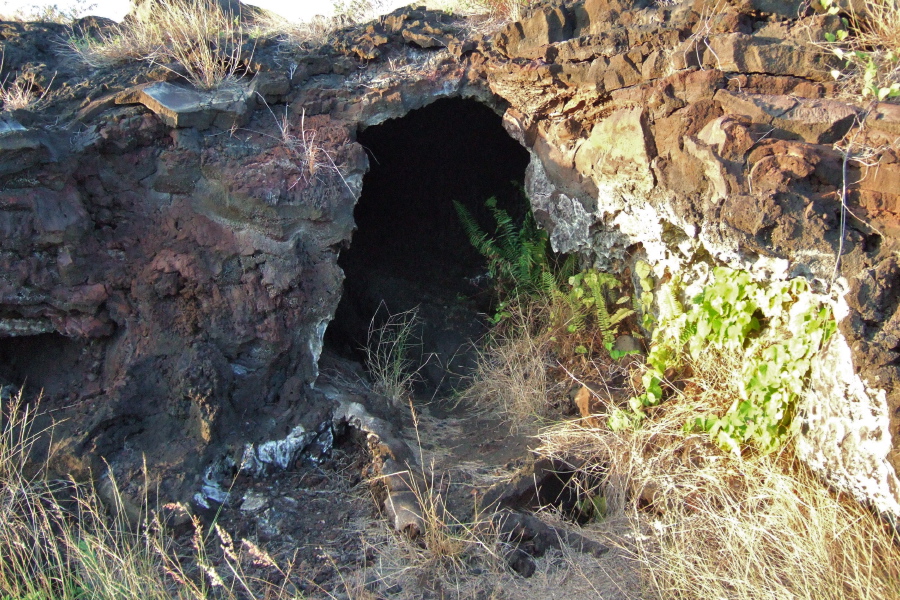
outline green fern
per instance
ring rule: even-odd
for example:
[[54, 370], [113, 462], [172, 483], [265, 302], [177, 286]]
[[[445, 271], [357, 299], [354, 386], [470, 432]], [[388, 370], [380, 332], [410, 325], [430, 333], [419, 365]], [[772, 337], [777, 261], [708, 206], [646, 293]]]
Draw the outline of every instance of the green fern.
[[610, 350], [614, 343], [619, 323], [634, 313], [632, 309], [619, 306], [612, 314], [607, 306], [620, 305], [630, 300], [628, 296], [619, 297], [612, 301], [613, 290], [621, 288], [621, 282], [611, 275], [591, 268], [577, 273], [577, 255], [570, 255], [560, 264], [552, 263], [548, 235], [538, 228], [531, 211], [526, 214], [522, 226], [518, 227], [507, 212], [497, 207], [496, 198], [490, 198], [485, 204], [495, 220], [495, 231], [493, 237], [480, 227], [471, 212], [458, 202], [453, 202], [461, 223], [473, 247], [487, 259], [488, 267], [498, 298], [497, 311], [491, 323], [496, 324], [509, 315], [507, 310], [511, 299], [521, 295], [550, 299], [550, 328], [571, 334], [581, 334], [590, 327], [598, 331], [604, 347]]
[[[573, 313], [570, 319], [569, 331], [574, 333], [584, 326], [589, 316], [593, 318], [593, 325], [600, 333], [605, 347], [611, 348], [615, 340], [618, 324], [634, 313], [632, 309], [621, 307], [611, 314], [608, 307], [612, 290], [621, 288], [621, 282], [610, 274], [601, 272], [595, 269], [588, 269], [569, 278], [570, 290], [567, 296], [568, 304]], [[616, 299], [615, 304], [619, 305], [629, 301], [628, 295]]]
[[536, 296], [558, 288], [558, 279], [551, 268], [548, 235], [539, 229], [530, 210], [526, 215], [522, 225], [519, 229], [510, 215], [504, 210], [498, 207], [496, 198], [492, 197], [484, 203], [490, 211], [495, 222], [495, 233], [493, 237], [481, 228], [469, 210], [459, 202], [454, 201], [454, 206], [470, 243], [487, 260], [489, 273], [493, 281], [496, 293], [502, 299], [521, 294]]

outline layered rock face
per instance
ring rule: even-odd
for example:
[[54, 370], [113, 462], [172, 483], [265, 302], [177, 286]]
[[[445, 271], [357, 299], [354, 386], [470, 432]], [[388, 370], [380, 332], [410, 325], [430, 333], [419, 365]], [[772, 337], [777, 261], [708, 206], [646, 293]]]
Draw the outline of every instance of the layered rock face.
[[[93, 457], [105, 456], [115, 470], [137, 470], [146, 452], [167, 494], [186, 496], [198, 489], [206, 466], [225, 453], [239, 458], [242, 445], [319, 428], [334, 404], [315, 390], [323, 336], [341, 295], [340, 250], [352, 242], [354, 204], [361, 192], [369, 158], [355, 139], [358, 131], [449, 97], [474, 99], [492, 107], [531, 157], [525, 183], [535, 213], [559, 252], [575, 252], [602, 268], [623, 272], [638, 258], [648, 260], [662, 277], [722, 263], [773, 275], [806, 275], [822, 289], [846, 285], [844, 316], [807, 401], [802, 452], [826, 479], [900, 516], [900, 393], [897, 389], [899, 187], [896, 148], [900, 119], [897, 106], [839, 100], [826, 55], [810, 43], [839, 28], [838, 18], [817, 13], [801, 2], [734, 1], [713, 15], [703, 1], [662, 6], [644, 0], [547, 3], [493, 35], [477, 34], [470, 23], [438, 12], [407, 7], [363, 27], [336, 32], [330, 44], [311, 50], [262, 39], [246, 56], [249, 75], [241, 88], [201, 94], [175, 77], [135, 66], [86, 79], [73, 67], [58, 66], [57, 83], [71, 91], [39, 113], [4, 113], [0, 137], [0, 346], [6, 376], [39, 377], [46, 365], [60, 370], [44, 387], [59, 390], [53, 406], [74, 425], [63, 425], [60, 469], [87, 471]], [[3, 23], [0, 32], [11, 56], [46, 80], [55, 59], [49, 53], [32, 60], [37, 26]], [[862, 145], [874, 150], [868, 168], [846, 157]]]

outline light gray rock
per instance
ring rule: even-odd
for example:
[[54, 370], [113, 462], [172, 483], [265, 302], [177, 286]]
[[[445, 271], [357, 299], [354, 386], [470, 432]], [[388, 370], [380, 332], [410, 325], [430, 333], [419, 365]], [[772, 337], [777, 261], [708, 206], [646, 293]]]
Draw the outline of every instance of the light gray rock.
[[22, 132], [28, 129], [20, 124], [20, 123], [10, 116], [4, 115], [0, 115], [0, 137], [4, 136], [10, 133], [17, 132]]
[[249, 117], [253, 96], [251, 91], [244, 87], [227, 87], [216, 90], [204, 91], [179, 86], [166, 82], [157, 82], [144, 86], [138, 86], [119, 95], [116, 99], [116, 104], [142, 104], [154, 112], [169, 126], [179, 128], [193, 127], [199, 130], [203, 130], [215, 125], [221, 128], [244, 125]]

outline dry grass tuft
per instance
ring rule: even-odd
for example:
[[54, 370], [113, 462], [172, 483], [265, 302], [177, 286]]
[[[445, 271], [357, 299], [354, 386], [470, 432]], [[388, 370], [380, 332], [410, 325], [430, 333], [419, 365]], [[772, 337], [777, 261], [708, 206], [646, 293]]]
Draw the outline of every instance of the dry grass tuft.
[[504, 24], [517, 21], [524, 17], [528, 9], [538, 3], [534, 0], [449, 0], [442, 3], [436, 3], [439, 7], [466, 15], [486, 15], [492, 23], [499, 27]]
[[[477, 596], [478, 586], [491, 585], [507, 570], [503, 558], [506, 545], [494, 523], [493, 514], [482, 514], [477, 510], [471, 520], [461, 520], [447, 508], [446, 494], [451, 482], [435, 479], [433, 463], [430, 471], [424, 468], [417, 472], [401, 473], [414, 497], [422, 528], [412, 535], [410, 531], [387, 531], [384, 519], [379, 523], [376, 530], [361, 537], [370, 550], [366, 553], [375, 557], [368, 576], [374, 587], [390, 588], [397, 585], [418, 593], [424, 588], [450, 595], [445, 597], [467, 598]], [[424, 464], [425, 457], [419, 431], [419, 416], [410, 401], [410, 407], [419, 455], [420, 464]], [[473, 572], [477, 574], [488, 573], [489, 577], [481, 578], [473, 576]], [[412, 597], [405, 594], [401, 598]]]
[[[55, 79], [55, 75], [43, 90], [36, 83], [33, 76], [23, 75], [9, 79], [14, 75], [10, 72], [0, 82], [0, 103], [3, 111], [9, 111], [23, 109], [34, 109], [40, 107], [44, 102]], [[0, 53], [0, 72], [2, 72], [5, 59], [5, 53]]]
[[285, 106], [283, 115], [279, 118], [261, 95], [257, 94], [274, 119], [280, 134], [279, 140], [295, 161], [300, 170], [300, 176], [288, 189], [293, 189], [301, 180], [308, 185], [312, 185], [318, 180], [320, 173], [336, 173], [346, 187], [353, 193], [352, 189], [344, 177], [342, 171], [342, 167], [336, 163], [332, 154], [321, 144], [316, 141], [317, 131], [312, 128], [307, 128], [306, 121], [305, 108], [301, 114], [299, 128], [292, 127], [292, 120], [287, 112], [289, 107]]
[[0, 102], [3, 110], [12, 110], [25, 109], [37, 104], [44, 96], [44, 94], [36, 94], [35, 87], [33, 80], [23, 81], [18, 79], [9, 84], [8, 79], [4, 79], [0, 84]]
[[890, 90], [890, 97], [896, 98], [900, 93], [900, 21], [900, 5], [894, 0], [866, 0], [865, 5], [865, 15], [861, 18], [853, 15], [852, 21], [859, 27], [857, 35], [852, 37], [851, 48], [854, 52], [852, 61], [856, 63], [851, 85], [857, 89], [862, 89], [864, 94], [870, 93], [877, 97], [882, 90]]
[[829, 54], [837, 57], [839, 69], [831, 71], [835, 78], [842, 83], [841, 94], [851, 98], [872, 96], [875, 100], [886, 100], [900, 97], [900, 5], [894, 0], [865, 0], [861, 3], [850, 3], [845, 14], [837, 0], [823, 0], [822, 5], [827, 7], [829, 14], [842, 14], [842, 24], [835, 34], [826, 33], [827, 41], [813, 39], [813, 43]]
[[296, 46], [309, 47], [325, 44], [336, 26], [334, 20], [318, 16], [306, 21], [292, 21], [273, 12], [259, 9], [254, 16], [251, 31], [253, 35], [261, 37], [278, 39], [287, 44]]
[[163, 575], [162, 564], [149, 538], [135, 531], [126, 520], [124, 510], [114, 510], [111, 518], [92, 487], [47, 480], [44, 467], [28, 476], [30, 454], [38, 437], [45, 433], [32, 431], [34, 412], [23, 403], [21, 393], [0, 407], [3, 421], [0, 430], [0, 545], [4, 550], [0, 559], [0, 589], [11, 598], [50, 598], [62, 600], [82, 598], [87, 594], [99, 598], [147, 598], [153, 600], [196, 597], [190, 587], [173, 588]]
[[96, 68], [132, 61], [142, 61], [168, 68], [171, 63], [177, 63], [184, 72], [180, 74], [198, 88], [213, 89], [234, 83], [242, 66], [243, 27], [240, 17], [226, 10], [214, 0], [168, 0], [156, 4], [154, 10], [134, 18], [130, 18], [96, 38], [86, 36], [70, 40], [70, 48], [90, 66]]
[[147, 489], [137, 523], [130, 522], [125, 503], [111, 474], [108, 488], [112, 496], [105, 505], [93, 485], [47, 479], [46, 463], [34, 466], [30, 463], [36, 441], [48, 431], [33, 431], [34, 411], [23, 402], [21, 394], [0, 404], [0, 549], [0, 597], [22, 599], [82, 600], [87, 597], [108, 600], [202, 600], [211, 596], [225, 600], [297, 598], [296, 590], [290, 589], [290, 573], [282, 571], [269, 555], [249, 540], [235, 540], [219, 526], [214, 526], [209, 535], [195, 516], [193, 537], [181, 545], [172, 536], [158, 512], [149, 510]]
[[476, 514], [471, 521], [460, 520], [448, 510], [444, 497], [440, 490], [449, 487], [449, 482], [436, 481], [430, 475], [428, 480], [412, 477], [413, 491], [420, 506], [424, 527], [420, 537], [413, 539], [399, 533], [398, 541], [402, 550], [405, 564], [434, 573], [448, 581], [463, 579], [474, 562], [497, 572], [504, 569], [500, 538], [490, 516]]
[[[398, 407], [404, 406], [408, 400], [413, 386], [419, 379], [419, 372], [426, 365], [421, 359], [421, 344], [420, 340], [421, 320], [418, 316], [418, 307], [400, 313], [390, 314], [383, 303], [372, 319], [369, 326], [365, 351], [366, 357], [366, 367], [373, 382], [373, 390], [387, 397]], [[387, 316], [381, 321], [382, 307]]]
[[[574, 422], [553, 427], [543, 433], [540, 454], [584, 465], [585, 477], [604, 476], [602, 492], [609, 503], [628, 514], [638, 543], [634, 556], [641, 564], [646, 587], [655, 597], [668, 599], [725, 598], [739, 600], [798, 598], [809, 599], [882, 600], [900, 597], [900, 539], [886, 523], [851, 499], [828, 491], [793, 455], [789, 446], [777, 454], [734, 457], [711, 444], [705, 434], [685, 434], [684, 424], [710, 410], [726, 408], [734, 396], [733, 357], [708, 356], [708, 361], [694, 365], [694, 376], [683, 392], [665, 403], [638, 429], [614, 432], [603, 426], [589, 429]], [[605, 406], [607, 414], [615, 407]]]
[[900, 52], [900, 7], [894, 0], [866, 0], [863, 17], [853, 15], [859, 26], [859, 32], [856, 37], [860, 45], [871, 48], [877, 48], [896, 53]]
[[562, 393], [550, 370], [557, 365], [553, 353], [553, 335], [545, 324], [549, 321], [550, 306], [536, 303], [510, 307], [510, 316], [496, 327], [479, 355], [476, 368], [469, 386], [462, 392], [462, 399], [471, 402], [480, 409], [490, 412], [498, 412], [507, 417], [514, 427], [521, 423], [548, 416], [552, 409], [551, 396]]

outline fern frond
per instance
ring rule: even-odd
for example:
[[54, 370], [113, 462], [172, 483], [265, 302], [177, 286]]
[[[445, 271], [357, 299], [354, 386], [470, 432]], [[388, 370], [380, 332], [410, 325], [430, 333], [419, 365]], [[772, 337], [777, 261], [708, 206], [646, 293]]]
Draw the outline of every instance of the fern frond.
[[610, 325], [614, 326], [636, 313], [633, 309], [624, 308], [619, 308], [614, 314], [610, 316]]
[[508, 277], [508, 273], [504, 272], [504, 253], [495, 240], [491, 238], [489, 234], [480, 228], [475, 218], [467, 208], [457, 201], [453, 201], [454, 206], [464, 230], [471, 244], [488, 262], [488, 270], [492, 278], [496, 281]]
[[538, 291], [543, 294], [551, 297], [558, 289], [557, 279], [551, 271], [544, 269], [539, 272], [539, 287]]
[[469, 210], [459, 202], [454, 200], [453, 204], [465, 232], [472, 246], [481, 254], [487, 258], [490, 258], [489, 254], [493, 253], [493, 243], [488, 234], [480, 228], [476, 220]]
[[675, 319], [685, 313], [684, 308], [675, 295], [674, 290], [675, 286], [671, 284], [661, 286], [657, 294], [660, 319], [662, 321], [666, 321], [671, 319]]
[[596, 321], [597, 328], [601, 334], [604, 345], [611, 345], [615, 340], [615, 330], [610, 316], [606, 306], [606, 302], [601, 290], [600, 296], [595, 296], [595, 300], [594, 304]]
[[501, 300], [520, 294], [535, 296], [551, 294], [560, 288], [560, 278], [550, 264], [549, 234], [539, 228], [531, 211], [526, 213], [521, 227], [517, 227], [513, 218], [504, 210], [498, 207], [497, 198], [491, 197], [485, 203], [495, 222], [494, 234], [490, 235], [481, 228], [470, 211], [454, 200], [454, 206], [464, 230], [472, 245], [488, 262], [488, 269], [494, 281], [495, 291]]
[[567, 256], [557, 271], [557, 285], [560, 286], [569, 281], [570, 278], [575, 275], [577, 267], [577, 257], [574, 253]]

